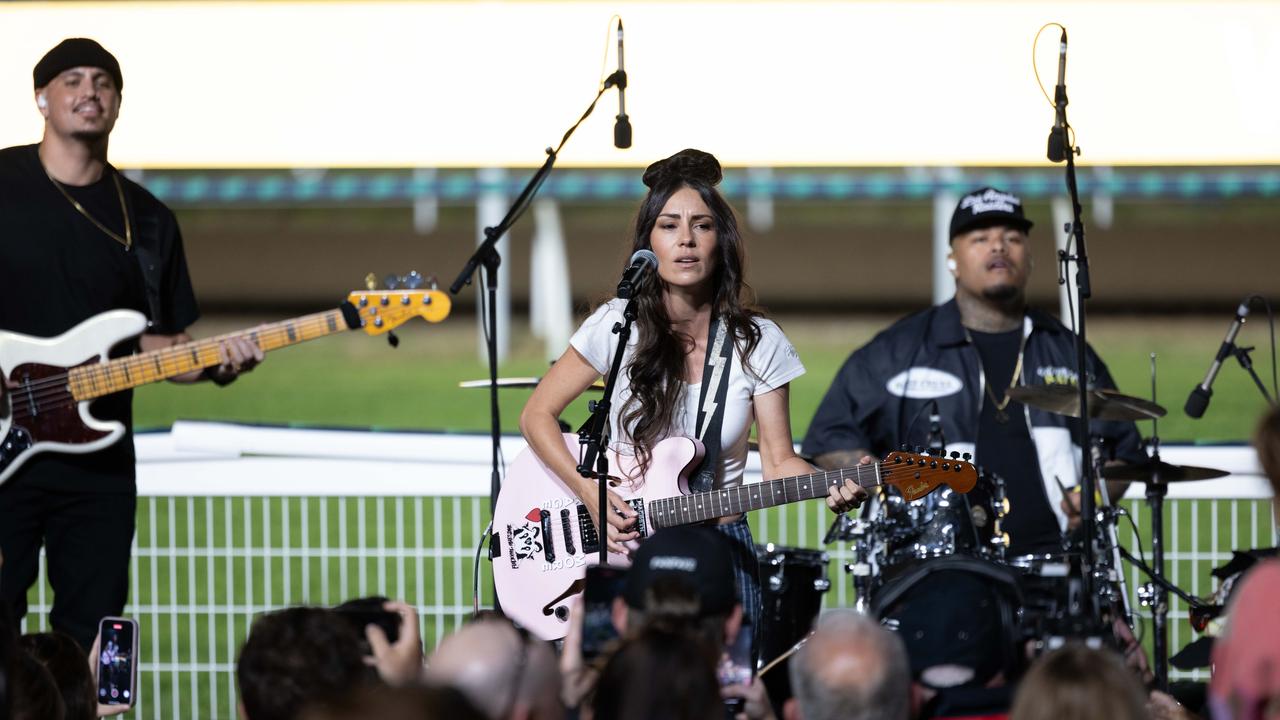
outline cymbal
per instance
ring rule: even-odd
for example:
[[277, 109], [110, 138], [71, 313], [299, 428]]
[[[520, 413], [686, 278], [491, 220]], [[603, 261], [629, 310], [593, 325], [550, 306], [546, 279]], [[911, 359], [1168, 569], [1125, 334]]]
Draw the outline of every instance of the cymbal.
[[[1159, 405], [1150, 401], [1126, 395], [1110, 390], [1090, 390], [1089, 395], [1090, 416], [1097, 419], [1122, 421], [1154, 419], [1164, 416], [1167, 411]], [[1073, 417], [1079, 417], [1079, 392], [1077, 386], [1067, 385], [1014, 386], [1008, 390], [1008, 395], [1012, 400], [1053, 413]]]
[[[512, 377], [510, 378], [498, 378], [496, 383], [499, 389], [534, 389], [540, 381], [540, 377]], [[490, 388], [490, 381], [486, 379], [460, 381], [458, 385], [461, 388]], [[603, 380], [598, 380], [587, 389], [599, 391], [604, 389]]]
[[1175, 465], [1161, 461], [1157, 464], [1149, 459], [1141, 463], [1109, 466], [1102, 469], [1104, 479], [1147, 482], [1158, 476], [1161, 482], [1184, 482], [1210, 479], [1228, 476], [1229, 472], [1211, 468]]

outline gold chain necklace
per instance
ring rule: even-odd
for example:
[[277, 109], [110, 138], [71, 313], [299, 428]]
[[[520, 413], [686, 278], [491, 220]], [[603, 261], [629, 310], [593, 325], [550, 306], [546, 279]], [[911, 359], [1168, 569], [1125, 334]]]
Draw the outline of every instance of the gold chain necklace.
[[[1011, 401], [1008, 392], [1010, 388], [1014, 387], [1020, 377], [1022, 369], [1027, 336], [1024, 332], [1022, 337], [1014, 370], [1011, 378], [1007, 386], [1002, 400], [997, 399], [992, 389], [989, 377], [984, 385], [987, 394], [995, 408], [995, 420], [1003, 425], [1011, 419], [1005, 410]], [[982, 373], [986, 374], [985, 367]]]
[[112, 177], [117, 193], [125, 225], [125, 236], [123, 237], [92, 216], [78, 201], [73, 198], [60, 182], [53, 178], [45, 167], [46, 175], [51, 182], [76, 210], [99, 229], [113, 239], [123, 245], [126, 250], [130, 250], [132, 245], [132, 229], [122, 187], [118, 173], [113, 172]]

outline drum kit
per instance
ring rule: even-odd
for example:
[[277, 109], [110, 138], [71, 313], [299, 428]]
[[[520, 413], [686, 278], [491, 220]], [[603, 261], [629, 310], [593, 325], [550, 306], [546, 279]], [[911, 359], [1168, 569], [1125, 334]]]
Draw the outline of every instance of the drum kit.
[[[1001, 477], [987, 474], [972, 493], [960, 494], [943, 487], [923, 499], [908, 502], [889, 491], [868, 505], [861, 517], [837, 516], [823, 543], [847, 543], [852, 559], [844, 567], [855, 592], [854, 607], [895, 628], [907, 612], [920, 613], [922, 604], [971, 604], [993, 607], [985, 631], [1000, 635], [986, 639], [999, 654], [1006, 673], [1019, 673], [1030, 658], [1071, 638], [1111, 641], [1112, 628], [1089, 618], [1082, 538], [1064, 539], [1061, 552], [1014, 555], [1008, 552], [1010, 537], [1001, 527], [1011, 509]], [[764, 603], [762, 659], [786, 655], [803, 641], [830, 584], [826, 576], [825, 552], [769, 545], [759, 551]], [[1160, 459], [1158, 437], [1153, 433], [1150, 458], [1142, 463], [1099, 466], [1097, 476], [1109, 480], [1143, 482], [1151, 513], [1152, 567], [1133, 558], [1134, 565], [1151, 579], [1136, 594], [1151, 609], [1154, 627], [1154, 672], [1162, 687], [1168, 682], [1167, 592], [1189, 598], [1164, 578], [1163, 500], [1170, 484], [1227, 476], [1221, 470], [1168, 464]], [[1113, 506], [1099, 507], [1094, 539], [1096, 562], [1090, 573], [1101, 607], [1111, 610], [1110, 619], [1129, 618], [1119, 556], [1131, 557], [1116, 541], [1116, 524], [1124, 511]], [[1118, 421], [1155, 420], [1167, 412], [1155, 402], [1102, 390], [1090, 393], [1090, 417]], [[1038, 386], [1011, 388], [1010, 396], [1023, 404], [1057, 414], [1079, 417], [1079, 400], [1074, 388]], [[982, 597], [937, 597], [963, 586], [981, 588]], [[785, 685], [785, 673], [775, 671], [765, 676], [766, 682]]]

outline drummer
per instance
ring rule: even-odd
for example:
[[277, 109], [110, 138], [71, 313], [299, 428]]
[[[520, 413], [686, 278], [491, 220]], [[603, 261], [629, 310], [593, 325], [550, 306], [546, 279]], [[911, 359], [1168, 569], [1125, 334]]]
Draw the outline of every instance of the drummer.
[[[1078, 492], [1064, 501], [1062, 489], [1078, 485], [1081, 454], [1075, 420], [1015, 402], [1006, 393], [1010, 387], [1077, 383], [1075, 335], [1054, 317], [1027, 306], [1025, 290], [1034, 265], [1028, 235], [1033, 223], [1025, 217], [1022, 200], [1011, 193], [987, 186], [964, 195], [951, 217], [948, 266], [957, 284], [953, 299], [898, 321], [848, 357], [819, 406], [803, 444], [803, 453], [827, 470], [851, 466], [868, 454], [880, 457], [903, 444], [929, 446], [934, 401], [947, 451], [971, 452], [980, 468], [1003, 477], [1011, 509], [1002, 526], [1011, 538], [1010, 555], [1061, 551], [1064, 531], [1078, 522]], [[1145, 460], [1134, 422], [1094, 421], [1091, 429], [1105, 438], [1108, 455], [1130, 463]], [[1115, 387], [1106, 365], [1089, 349], [1090, 384], [1103, 390]], [[1119, 500], [1125, 485], [1108, 482], [1110, 497]]]

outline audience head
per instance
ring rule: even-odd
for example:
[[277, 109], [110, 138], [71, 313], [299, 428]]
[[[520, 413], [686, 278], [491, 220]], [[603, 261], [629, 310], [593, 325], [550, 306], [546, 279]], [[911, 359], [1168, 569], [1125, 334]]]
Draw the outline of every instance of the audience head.
[[504, 619], [488, 617], [468, 624], [443, 640], [428, 661], [427, 676], [431, 681], [458, 689], [491, 720], [534, 718], [543, 720], [564, 717], [560, 697], [560, 677], [555, 654], [547, 644], [529, 636]]
[[27, 652], [19, 651], [16, 655], [11, 666], [10, 684], [11, 699], [10, 720], [63, 720], [65, 713], [65, 707], [53, 677], [44, 666]]
[[906, 653], [899, 638], [871, 618], [849, 610], [833, 610], [821, 616], [812, 635], [791, 660], [789, 670], [794, 697], [787, 702], [783, 713], [788, 720], [906, 720], [910, 707], [910, 678]]
[[301, 716], [301, 720], [366, 720], [373, 717], [379, 720], [487, 720], [485, 716], [459, 691], [454, 688], [430, 686], [378, 687], [366, 686], [345, 694], [339, 699], [309, 707]]
[[238, 659], [236, 671], [243, 714], [247, 720], [293, 720], [306, 703], [326, 700], [345, 693], [371, 680], [371, 673], [363, 660], [358, 635], [350, 624], [329, 609], [298, 607], [263, 614], [255, 620]]
[[1141, 720], [1147, 717], [1145, 696], [1141, 684], [1134, 674], [1126, 668], [1120, 656], [1113, 651], [1093, 649], [1077, 643], [1073, 643], [1038, 658], [1023, 678], [1016, 693], [1010, 716], [1011, 720], [1092, 720], [1096, 718], [1108, 718], [1116, 720]]
[[680, 620], [691, 626], [713, 647], [721, 647], [737, 636], [742, 620], [742, 609], [736, 599], [733, 552], [727, 540], [720, 532], [708, 527], [676, 527], [659, 531], [639, 546], [625, 580], [622, 593], [614, 604], [614, 625], [623, 633], [655, 620]]
[[719, 647], [709, 643], [686, 625], [658, 621], [649, 623], [629, 633], [607, 660], [596, 683], [590, 703], [594, 720], [649, 720], [653, 718], [676, 720], [705, 720], [723, 717], [724, 712], [716, 670], [720, 655]]
[[1280, 610], [1276, 604], [1280, 593], [1280, 561], [1272, 560], [1260, 563], [1250, 570], [1234, 594], [1230, 605], [1225, 629], [1215, 642], [1213, 650], [1213, 674], [1209, 688], [1209, 702], [1214, 711], [1214, 717], [1226, 720], [1256, 720], [1280, 718]]
[[62, 633], [53, 632], [25, 635], [20, 640], [20, 645], [36, 660], [46, 668], [58, 689], [64, 704], [66, 720], [93, 720], [96, 716], [97, 702], [92, 675], [86, 655], [74, 639]]

